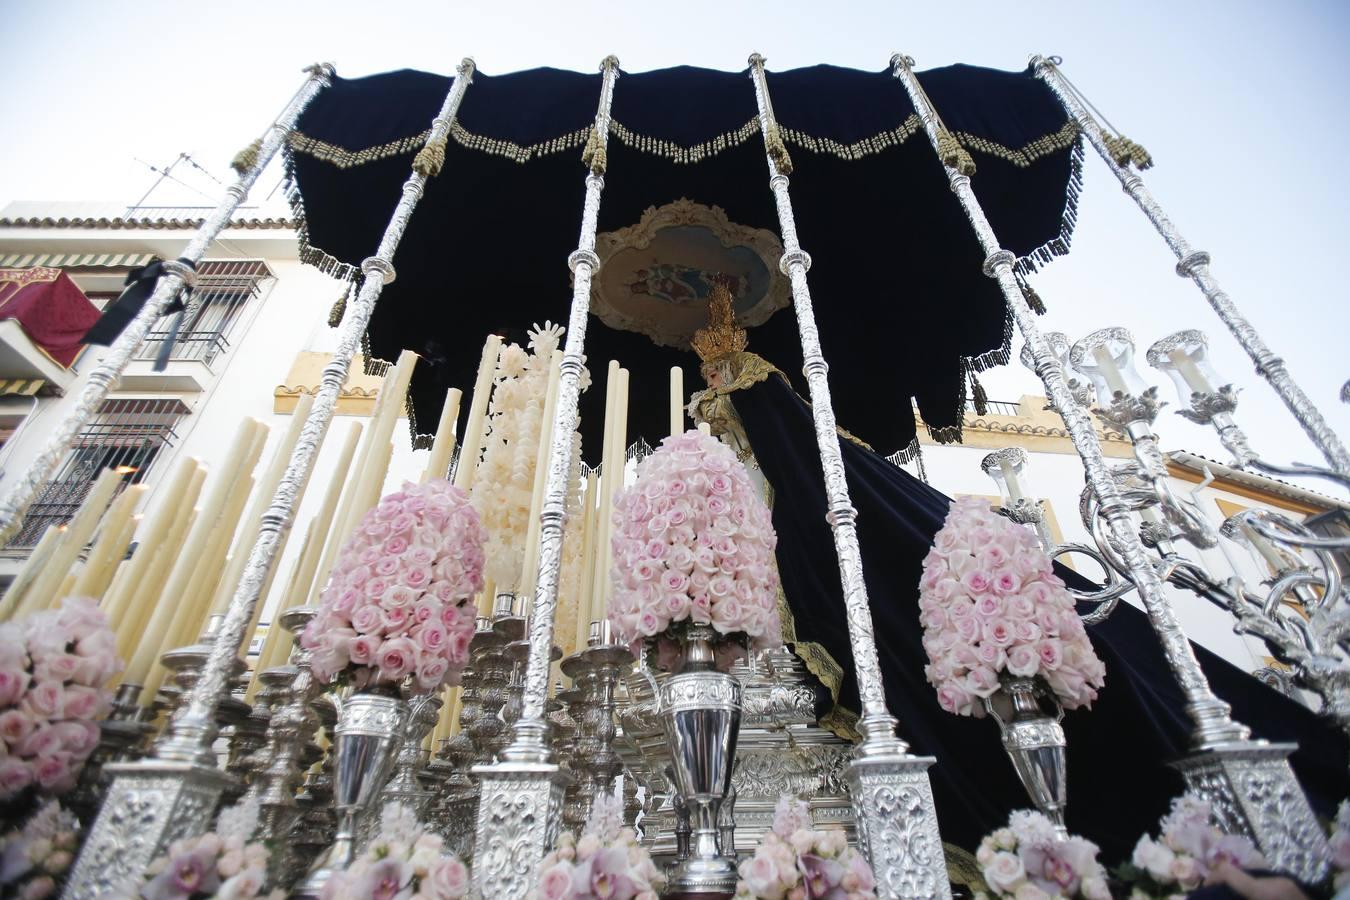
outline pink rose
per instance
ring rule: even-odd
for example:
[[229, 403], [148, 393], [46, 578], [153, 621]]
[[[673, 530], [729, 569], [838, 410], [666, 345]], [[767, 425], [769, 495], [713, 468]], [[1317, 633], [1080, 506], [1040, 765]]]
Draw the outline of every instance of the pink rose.
[[996, 618], [1003, 615], [1005, 605], [1002, 598], [994, 594], [984, 594], [977, 597], [975, 601], [975, 614], [984, 619]]
[[386, 579], [391, 579], [396, 576], [399, 570], [399, 562], [397, 558], [393, 557], [384, 557], [375, 563], [373, 568], [376, 575]]
[[348, 645], [349, 661], [358, 665], [371, 665], [375, 664], [378, 651], [382, 643], [381, 639], [378, 635], [366, 633], [354, 638]]
[[63, 699], [64, 714], [67, 718], [80, 719], [95, 719], [106, 715], [108, 708], [108, 701], [104, 693], [97, 688], [72, 684], [65, 688]]
[[7, 798], [12, 797], [29, 786], [33, 780], [33, 769], [28, 763], [14, 756], [0, 758], [0, 798]]
[[408, 549], [409, 545], [407, 538], [400, 535], [393, 535], [385, 540], [382, 546], [383, 552], [390, 556], [398, 556], [404, 553]]
[[386, 609], [411, 607], [416, 601], [419, 595], [417, 591], [405, 584], [393, 584], [385, 592], [381, 601], [381, 606]]
[[9, 709], [0, 714], [0, 737], [11, 747], [20, 744], [35, 730], [37, 723], [33, 717], [18, 709]]
[[953, 624], [957, 635], [963, 642], [972, 643], [980, 639], [982, 629], [980, 621], [972, 616], [966, 616], [954, 620]]
[[424, 652], [438, 654], [442, 652], [448, 637], [447, 632], [443, 624], [435, 619], [424, 623], [418, 627], [412, 634], [413, 639], [418, 643]]
[[[436, 894], [443, 898], [459, 898], [467, 896], [469, 888], [469, 873], [464, 864], [455, 856], [443, 856], [432, 865], [428, 874], [428, 879]], [[553, 898], [545, 895], [545, 900], [561, 900], [561, 898]], [[540, 890], [544, 892], [544, 883], [541, 879]], [[568, 881], [570, 885], [570, 875]]]
[[473, 636], [472, 627], [455, 631], [450, 634], [447, 646], [447, 657], [452, 664], [458, 667], [463, 665], [467, 658], [468, 652]]
[[938, 689], [938, 698], [940, 706], [946, 711], [959, 715], [971, 715], [973, 710], [973, 698], [965, 689], [949, 682]]
[[973, 568], [964, 573], [961, 579], [961, 585], [972, 596], [983, 594], [991, 590], [993, 580], [990, 574], [979, 569]]
[[377, 634], [383, 626], [383, 619], [382, 612], [379, 606], [370, 604], [356, 609], [352, 614], [351, 619], [352, 627], [358, 632], [364, 634]]
[[1060, 641], [1052, 638], [1047, 638], [1039, 642], [1036, 647], [1041, 667], [1049, 672], [1059, 668], [1063, 659], [1063, 649]]
[[994, 670], [987, 666], [982, 665], [972, 669], [966, 674], [964, 688], [976, 697], [983, 698], [991, 696], [1000, 686], [998, 677]]
[[1030, 677], [1035, 675], [1039, 668], [1039, 657], [1034, 647], [1024, 644], [1018, 644], [1007, 650], [1007, 671], [1014, 676], [1023, 677]]
[[423, 656], [416, 669], [416, 679], [417, 685], [420, 689], [429, 691], [438, 688], [444, 681], [450, 665], [447, 660], [439, 656]]
[[541, 875], [538, 890], [540, 900], [569, 900], [576, 896], [573, 890], [573, 868], [571, 864], [564, 861], [559, 861], [545, 870]]
[[63, 741], [61, 733], [55, 725], [48, 724], [40, 727], [28, 735], [15, 749], [19, 755], [30, 757], [51, 755], [61, 750], [63, 746]]
[[20, 667], [0, 669], [0, 707], [8, 707], [17, 704], [28, 687], [30, 680], [30, 675]]
[[406, 631], [411, 625], [410, 610], [406, 607], [385, 608], [380, 611], [383, 629], [387, 635], [399, 635]]
[[33, 773], [36, 780], [43, 789], [51, 791], [65, 791], [74, 786], [75, 778], [78, 773], [78, 768], [72, 768], [69, 753], [58, 752], [48, 756], [39, 757], [33, 764]]
[[418, 650], [414, 643], [406, 638], [400, 637], [388, 640], [383, 643], [376, 654], [376, 660], [382, 680], [396, 681], [416, 670], [419, 660]]
[[39, 681], [30, 689], [21, 702], [21, 707], [30, 715], [35, 718], [51, 719], [58, 718], [62, 715], [64, 694], [60, 683], [52, 681]]
[[695, 593], [691, 597], [690, 619], [697, 624], [711, 624], [712, 605], [711, 598], [705, 593]]

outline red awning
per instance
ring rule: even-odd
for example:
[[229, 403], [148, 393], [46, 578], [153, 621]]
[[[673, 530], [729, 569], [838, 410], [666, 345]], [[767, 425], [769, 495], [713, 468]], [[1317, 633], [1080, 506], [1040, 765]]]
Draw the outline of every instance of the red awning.
[[101, 313], [66, 273], [57, 268], [32, 267], [19, 269], [0, 268], [0, 318], [17, 320], [31, 340], [64, 368], [70, 367], [83, 347], [82, 337], [99, 317]]

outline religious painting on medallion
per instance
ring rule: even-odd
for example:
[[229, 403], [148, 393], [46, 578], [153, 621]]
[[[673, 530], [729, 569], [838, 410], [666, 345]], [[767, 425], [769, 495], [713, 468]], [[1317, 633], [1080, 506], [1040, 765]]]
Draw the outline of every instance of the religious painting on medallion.
[[730, 277], [737, 321], [753, 328], [789, 304], [789, 284], [776, 266], [783, 249], [777, 236], [769, 230], [752, 228], [732, 222], [722, 209], [683, 199], [661, 206], [647, 209], [635, 225], [597, 235], [597, 251], [603, 263], [593, 289], [592, 312], [611, 328], [643, 334], [659, 345], [687, 350], [694, 333], [707, 323], [708, 305], [715, 277]]

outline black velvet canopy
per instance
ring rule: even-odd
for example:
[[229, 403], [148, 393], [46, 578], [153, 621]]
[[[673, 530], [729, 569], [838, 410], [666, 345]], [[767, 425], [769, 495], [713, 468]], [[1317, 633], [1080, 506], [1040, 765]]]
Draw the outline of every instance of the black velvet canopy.
[[[795, 165], [791, 188], [801, 243], [813, 258], [810, 281], [840, 423], [884, 453], [907, 448], [915, 437], [910, 398], [916, 398], [925, 422], [945, 440], [958, 437], [968, 371], [1006, 362], [1009, 326], [998, 287], [981, 273], [982, 256], [902, 86], [888, 73], [819, 66], [768, 75], [773, 104]], [[461, 106], [441, 174], [431, 180], [394, 260], [398, 280], [387, 286], [368, 330], [372, 356], [392, 360], [404, 347], [422, 354], [411, 392], [416, 422], [436, 422], [446, 388], [471, 386], [482, 340], [489, 331], [520, 341], [531, 322], [566, 322], [571, 299], [566, 257], [576, 247], [584, 187], [580, 154], [595, 116], [600, 75], [537, 69], [497, 76], [476, 73]], [[779, 232], [748, 73], [680, 67], [620, 77], [615, 89], [599, 230], [616, 230], [637, 222], [645, 209], [684, 198], [721, 208], [734, 223]], [[450, 85], [445, 76], [406, 70], [356, 79], [337, 79], [307, 108], [289, 145], [288, 162], [305, 260], [346, 275], [374, 250], [411, 164]], [[955, 64], [919, 76], [942, 117], [978, 164], [975, 186], [1001, 241], [1029, 266], [1066, 251], [1072, 226], [1081, 157], [1074, 129], [1048, 90], [1031, 75]], [[641, 334], [611, 329], [592, 316], [585, 348], [595, 370], [614, 358], [630, 369], [634, 391], [662, 391], [670, 365], [698, 366], [692, 352], [657, 346]], [[750, 333], [751, 346], [798, 378], [800, 350], [793, 314], [783, 309]], [[662, 404], [634, 404], [629, 437], [664, 435], [667, 419]], [[602, 390], [581, 399], [586, 456], [597, 454]]]

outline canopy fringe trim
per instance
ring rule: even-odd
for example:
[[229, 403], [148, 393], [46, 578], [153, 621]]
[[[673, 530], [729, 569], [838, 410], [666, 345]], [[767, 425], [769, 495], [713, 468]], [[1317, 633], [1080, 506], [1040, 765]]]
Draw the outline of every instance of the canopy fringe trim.
[[1066, 188], [1065, 204], [1059, 234], [1046, 243], [1018, 259], [1014, 267], [1017, 274], [1024, 276], [1030, 275], [1056, 258], [1069, 254], [1071, 241], [1076, 225], [1083, 180], [1084, 143], [1080, 135], [1075, 134], [1070, 155], [1070, 172]]
[[[668, 140], [634, 132], [616, 119], [610, 119], [609, 133], [629, 148], [666, 158], [678, 164], [695, 164], [742, 144], [756, 136], [760, 129], [757, 117], [751, 117], [743, 126], [688, 147]], [[816, 153], [828, 153], [845, 160], [859, 160], [903, 143], [920, 130], [922, 121], [913, 113], [893, 128], [849, 144], [828, 137], [812, 135], [779, 122], [779, 132], [783, 141]], [[474, 133], [456, 122], [451, 125], [450, 136], [461, 146], [521, 163], [588, 145], [594, 126], [587, 125], [569, 133], [529, 146]], [[295, 131], [289, 137], [290, 149], [345, 169], [422, 149], [430, 134], [429, 128], [418, 134], [354, 151]], [[1058, 130], [1015, 149], [967, 132], [955, 131], [950, 134], [966, 150], [997, 157], [1024, 168], [1043, 158], [1073, 145], [1078, 135], [1076, 124], [1068, 121]]]
[[297, 239], [300, 261], [340, 280], [354, 282], [359, 274], [359, 269], [338, 259], [313, 245], [310, 240], [308, 222], [303, 198], [295, 174], [293, 153], [289, 146], [283, 149], [283, 190], [291, 210], [291, 218]]

